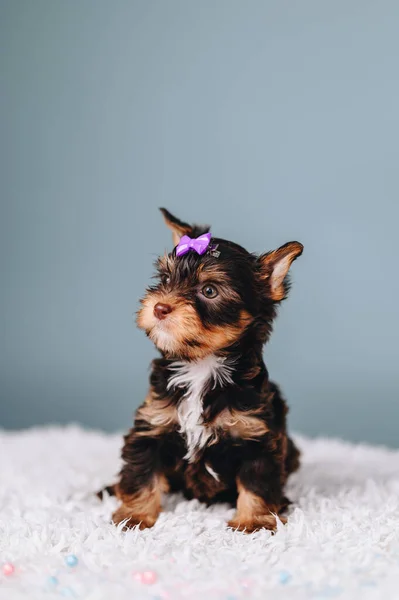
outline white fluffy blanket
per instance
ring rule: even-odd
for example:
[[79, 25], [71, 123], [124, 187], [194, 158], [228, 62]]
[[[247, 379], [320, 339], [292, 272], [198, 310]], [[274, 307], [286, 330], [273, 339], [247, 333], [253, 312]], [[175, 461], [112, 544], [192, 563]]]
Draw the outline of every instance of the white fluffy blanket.
[[[122, 532], [109, 523], [116, 501], [112, 497], [100, 502], [92, 493], [111, 480], [119, 468], [120, 437], [69, 427], [35, 429], [22, 432], [0, 432], [0, 563], [13, 563], [15, 572], [7, 576], [0, 570], [0, 600], [70, 598], [116, 600], [148, 598], [153, 600], [206, 599], [234, 600], [242, 598], [286, 600], [338, 598], [399, 600], [399, 451], [347, 444], [340, 441], [297, 439], [303, 453], [301, 470], [291, 478], [287, 495], [294, 501], [287, 525], [281, 525], [275, 535], [265, 530], [249, 535], [227, 529], [225, 524], [232, 511], [227, 505], [207, 508], [196, 501], [187, 502], [178, 497], [166, 498], [164, 513], [152, 530]], [[79, 563], [74, 567], [65, 565], [65, 557], [75, 554]], [[141, 574], [149, 571], [147, 577], [152, 583], [140, 582]]]

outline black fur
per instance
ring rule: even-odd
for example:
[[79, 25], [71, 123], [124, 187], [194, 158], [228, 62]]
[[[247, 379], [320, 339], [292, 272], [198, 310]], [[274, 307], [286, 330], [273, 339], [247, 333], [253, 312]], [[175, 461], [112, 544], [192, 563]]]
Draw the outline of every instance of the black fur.
[[[270, 335], [278, 304], [288, 293], [287, 273], [291, 263], [303, 250], [297, 241], [287, 244], [276, 251], [257, 257], [236, 244], [223, 239], [211, 238], [220, 254], [217, 258], [210, 251], [201, 256], [192, 251], [181, 257], [176, 257], [176, 250], [157, 263], [159, 282], [147, 291], [138, 319], [139, 324], [155, 341], [159, 325], [150, 312], [155, 301], [168, 302], [173, 310], [173, 327], [166, 322], [161, 325], [173, 334], [173, 350], [157, 342], [162, 357], [153, 361], [150, 379], [150, 391], [145, 403], [138, 409], [133, 429], [126, 437], [122, 456], [124, 463], [120, 480], [115, 489], [123, 504], [113, 517], [116, 523], [129, 518], [127, 525], [152, 526], [160, 510], [160, 490], [182, 491], [188, 498], [196, 498], [209, 504], [220, 501], [238, 502], [238, 511], [230, 525], [250, 532], [264, 526], [272, 530], [276, 523], [274, 513], [281, 513], [289, 503], [283, 490], [287, 476], [299, 466], [299, 453], [286, 431], [286, 404], [277, 386], [269, 380], [268, 372], [262, 356], [262, 348]], [[184, 458], [187, 452], [185, 436], [181, 433], [176, 411], [183, 399], [186, 389], [168, 389], [168, 383], [174, 371], [170, 366], [177, 360], [200, 360], [211, 353], [223, 358], [234, 366], [231, 373], [232, 383], [227, 386], [209, 384], [202, 398], [202, 425], [213, 432], [207, 444], [196, 452], [194, 460], [189, 462]], [[174, 233], [196, 236], [207, 230], [202, 227], [191, 227], [163, 209], [165, 220]], [[204, 282], [217, 287], [218, 296], [210, 301], [203, 293]]]

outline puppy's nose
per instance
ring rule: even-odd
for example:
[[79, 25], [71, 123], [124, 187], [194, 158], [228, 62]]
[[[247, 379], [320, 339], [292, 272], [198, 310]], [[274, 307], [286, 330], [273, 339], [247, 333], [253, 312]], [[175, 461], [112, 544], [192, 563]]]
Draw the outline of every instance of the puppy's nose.
[[157, 303], [154, 307], [153, 311], [155, 316], [160, 320], [165, 319], [168, 314], [172, 312], [173, 308], [171, 305], [163, 303]]

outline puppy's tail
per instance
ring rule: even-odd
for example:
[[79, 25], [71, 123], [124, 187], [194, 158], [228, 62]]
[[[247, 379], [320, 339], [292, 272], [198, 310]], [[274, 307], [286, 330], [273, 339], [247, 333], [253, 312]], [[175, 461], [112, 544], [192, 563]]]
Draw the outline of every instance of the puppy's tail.
[[113, 496], [117, 495], [116, 494], [116, 486], [115, 484], [113, 485], [107, 486], [98, 492], [97, 492], [96, 496], [101, 500], [105, 497], [104, 496], [105, 491], [108, 495]]

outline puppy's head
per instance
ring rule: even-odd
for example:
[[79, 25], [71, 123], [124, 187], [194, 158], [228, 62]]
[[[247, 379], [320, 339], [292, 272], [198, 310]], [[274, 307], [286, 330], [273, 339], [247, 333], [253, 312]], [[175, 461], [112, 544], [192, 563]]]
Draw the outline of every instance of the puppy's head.
[[[285, 298], [288, 291], [287, 275], [291, 264], [302, 252], [303, 246], [298, 242], [290, 242], [277, 250], [257, 257], [235, 243], [213, 237], [209, 249], [201, 256], [193, 249], [181, 256], [176, 256], [176, 249], [157, 260], [157, 283], [149, 288], [141, 303], [137, 318], [138, 326], [143, 329], [160, 351], [168, 357], [175, 357], [186, 360], [195, 360], [237, 344], [250, 328], [255, 328], [266, 341], [275, 312], [275, 305]], [[208, 227], [192, 226], [177, 219], [165, 209], [161, 209], [167, 225], [172, 231], [174, 246], [178, 245], [183, 234], [195, 238], [208, 231]]]

